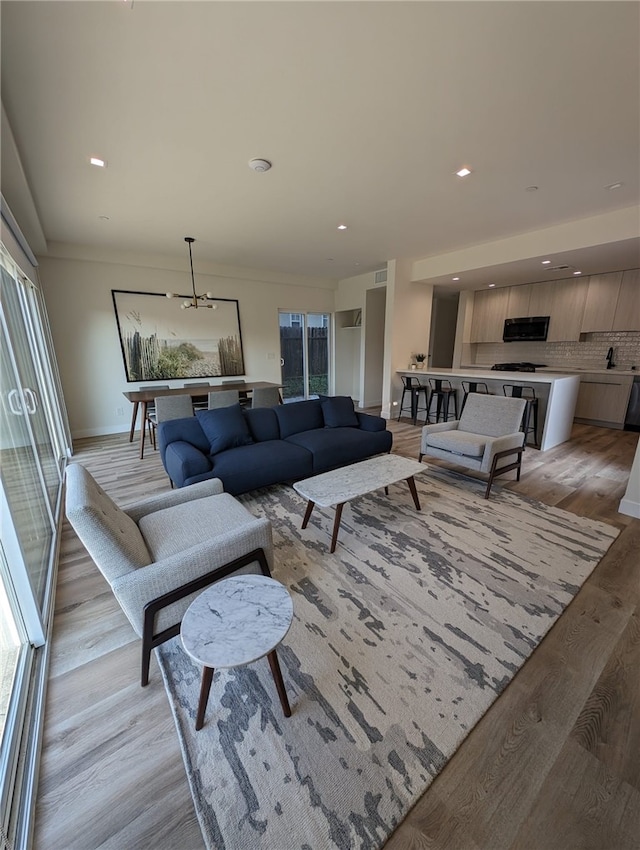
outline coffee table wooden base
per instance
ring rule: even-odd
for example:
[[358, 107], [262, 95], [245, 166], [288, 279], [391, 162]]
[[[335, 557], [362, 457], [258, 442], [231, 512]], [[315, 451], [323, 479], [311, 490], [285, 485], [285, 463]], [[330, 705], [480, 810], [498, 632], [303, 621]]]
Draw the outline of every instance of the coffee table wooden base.
[[[331, 543], [330, 549], [330, 553], [334, 553], [336, 548], [343, 508], [346, 502], [342, 502], [335, 505], [335, 513]], [[406, 480], [417, 511], [421, 511], [421, 508], [413, 475], [405, 479]], [[302, 524], [302, 529], [306, 529], [314, 507], [316, 503], [309, 499]], [[388, 494], [388, 486], [384, 486], [385, 494]]]

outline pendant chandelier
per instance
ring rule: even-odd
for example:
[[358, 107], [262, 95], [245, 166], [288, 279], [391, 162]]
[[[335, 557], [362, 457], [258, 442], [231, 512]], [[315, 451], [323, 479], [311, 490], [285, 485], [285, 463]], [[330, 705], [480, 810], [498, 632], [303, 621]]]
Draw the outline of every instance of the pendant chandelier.
[[[184, 241], [188, 243], [189, 251], [190, 266], [192, 287], [192, 297], [183, 301], [181, 305], [181, 309], [195, 308], [202, 307], [210, 309], [217, 309], [216, 303], [209, 303], [213, 296], [210, 291], [200, 296], [196, 294], [191, 245], [195, 240], [193, 237], [184, 237]], [[176, 293], [170, 292], [166, 292], [166, 298], [180, 297]]]

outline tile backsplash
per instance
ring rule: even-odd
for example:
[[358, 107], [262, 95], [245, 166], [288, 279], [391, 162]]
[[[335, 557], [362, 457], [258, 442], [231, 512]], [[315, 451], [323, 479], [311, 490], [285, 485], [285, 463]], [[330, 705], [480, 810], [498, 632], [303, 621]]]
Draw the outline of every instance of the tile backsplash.
[[607, 332], [583, 334], [580, 341], [549, 342], [480, 343], [470, 346], [470, 355], [476, 348], [474, 364], [482, 366], [503, 362], [518, 362], [522, 361], [542, 363], [557, 370], [574, 368], [599, 369], [607, 368], [606, 356], [609, 348], [613, 346], [614, 352], [613, 361], [619, 369], [630, 370], [634, 365], [640, 372], [640, 332]]

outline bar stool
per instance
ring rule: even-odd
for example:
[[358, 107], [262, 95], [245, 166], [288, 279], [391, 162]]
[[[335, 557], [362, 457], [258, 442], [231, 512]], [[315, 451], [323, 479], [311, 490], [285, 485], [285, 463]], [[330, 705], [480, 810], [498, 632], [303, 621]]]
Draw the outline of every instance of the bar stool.
[[[429, 388], [425, 385], [421, 384], [416, 376], [401, 376], [403, 383], [403, 389], [398, 420], [400, 420], [404, 406], [405, 395], [409, 392], [410, 398], [410, 406], [412, 422], [416, 425], [418, 411], [423, 410], [427, 413], [426, 419], [428, 420], [428, 392]], [[424, 393], [424, 407], [419, 407], [419, 398]]]
[[525, 445], [527, 442], [527, 436], [530, 432], [533, 433], [533, 447], [539, 448], [538, 437], [538, 399], [535, 394], [535, 389], [531, 386], [525, 386], [508, 384], [503, 386], [503, 395], [526, 399], [527, 404], [524, 411], [521, 429], [525, 434]]
[[460, 415], [462, 415], [469, 393], [490, 394], [486, 382], [466, 381], [461, 381], [464, 395], [461, 406]]
[[440, 416], [442, 412], [444, 422], [448, 421], [449, 417], [449, 399], [453, 397], [455, 415], [454, 419], [459, 419], [458, 410], [457, 389], [453, 388], [449, 380], [443, 379], [434, 379], [430, 378], [429, 383], [431, 388], [431, 392], [427, 408], [427, 421], [431, 413], [431, 408], [434, 397], [437, 399], [436, 414], [436, 423], [440, 421]]

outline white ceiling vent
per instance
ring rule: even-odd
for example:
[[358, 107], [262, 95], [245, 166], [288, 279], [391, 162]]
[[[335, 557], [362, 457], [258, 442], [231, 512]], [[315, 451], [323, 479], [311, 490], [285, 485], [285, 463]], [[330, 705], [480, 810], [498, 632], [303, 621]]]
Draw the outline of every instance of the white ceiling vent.
[[575, 267], [569, 265], [563, 264], [564, 265], [552, 266], [548, 267], [547, 270], [548, 271], [573, 270]]
[[383, 270], [379, 270], [374, 273], [374, 284], [378, 285], [387, 282], [387, 270], [385, 269]]
[[268, 171], [272, 166], [271, 162], [267, 160], [259, 158], [252, 158], [248, 163], [249, 167], [253, 170], [260, 173]]

